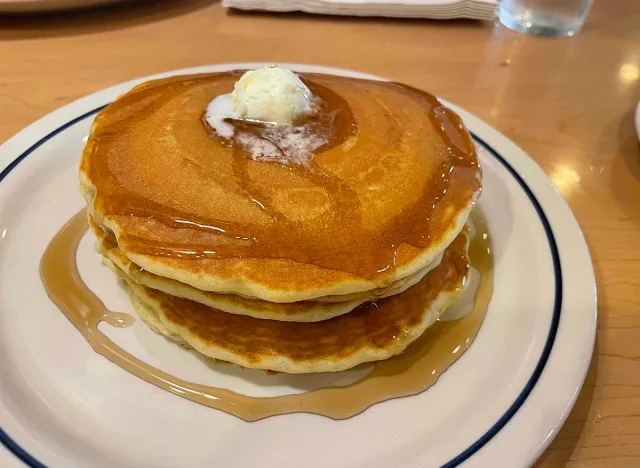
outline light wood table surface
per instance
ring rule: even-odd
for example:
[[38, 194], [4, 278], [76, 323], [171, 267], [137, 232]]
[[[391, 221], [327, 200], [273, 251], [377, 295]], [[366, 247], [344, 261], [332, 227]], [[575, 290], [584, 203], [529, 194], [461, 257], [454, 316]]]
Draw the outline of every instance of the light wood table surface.
[[125, 5], [98, 11], [37, 18], [0, 18], [0, 142], [56, 108], [93, 91], [136, 77], [172, 69], [225, 62], [262, 61], [310, 63], [348, 68], [380, 75], [430, 91], [473, 112], [522, 146], [543, 168], [571, 206], [586, 235], [595, 266], [599, 298], [599, 321], [596, 351], [584, 388], [565, 426], [538, 463], [540, 467], [604, 468], [640, 466], [640, 148], [634, 132], [633, 113], [640, 96], [640, 2], [635, 0], [596, 0], [583, 32], [573, 39], [553, 40], [524, 37], [492, 23], [415, 21], [230, 13], [215, 2], [188, 0]]

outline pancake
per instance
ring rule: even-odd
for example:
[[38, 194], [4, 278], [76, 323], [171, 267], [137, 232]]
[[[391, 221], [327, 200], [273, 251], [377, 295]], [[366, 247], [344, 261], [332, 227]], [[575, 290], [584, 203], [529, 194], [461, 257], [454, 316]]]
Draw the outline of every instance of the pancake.
[[468, 247], [469, 242], [468, 231], [464, 230], [445, 252], [441, 263], [417, 284], [403, 293], [373, 303], [362, 305], [352, 312], [332, 319], [314, 323], [301, 323], [264, 320], [224, 313], [195, 302], [175, 297], [140, 285], [125, 277], [131, 299], [139, 315], [152, 329], [185, 346], [190, 347], [210, 358], [231, 362], [246, 367], [293, 373], [331, 372], [345, 370], [362, 363], [386, 359], [401, 352], [424, 332], [461, 294], [469, 270]]
[[362, 303], [401, 293], [418, 282], [431, 270], [439, 264], [440, 257], [425, 269], [385, 290], [376, 290], [365, 293], [351, 295], [339, 301], [336, 295], [324, 301], [304, 301], [292, 303], [273, 303], [257, 299], [228, 294], [220, 294], [200, 290], [186, 284], [147, 272], [129, 260], [118, 247], [116, 243], [107, 239], [104, 233], [89, 215], [89, 224], [97, 239], [96, 250], [116, 266], [125, 275], [135, 283], [159, 290], [168, 294], [201, 303], [224, 312], [249, 316], [257, 318], [286, 321], [311, 322], [326, 320], [350, 312]]
[[114, 236], [123, 255], [146, 271], [202, 290], [284, 303], [357, 294], [390, 286], [427, 268], [461, 231], [481, 188], [481, 174], [472, 140], [458, 117], [427, 93], [399, 84], [311, 74], [300, 75], [322, 105], [312, 123], [326, 133], [329, 142], [315, 150], [308, 164], [255, 160], [241, 147], [216, 135], [203, 121], [203, 111], [213, 98], [229, 92], [242, 72], [171, 77], [142, 84], [97, 114], [80, 165], [81, 188], [91, 213], [99, 225]]

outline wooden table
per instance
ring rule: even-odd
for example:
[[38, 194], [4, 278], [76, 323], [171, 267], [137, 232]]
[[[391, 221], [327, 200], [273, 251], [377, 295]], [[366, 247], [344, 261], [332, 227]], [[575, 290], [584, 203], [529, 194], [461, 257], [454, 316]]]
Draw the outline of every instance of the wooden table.
[[584, 389], [565, 425], [538, 464], [542, 467], [606, 468], [640, 466], [640, 152], [633, 126], [633, 111], [640, 97], [640, 1], [597, 0], [581, 35], [570, 40], [548, 40], [522, 36], [490, 23], [413, 21], [235, 13], [225, 11], [217, 2], [199, 0], [124, 5], [100, 11], [39, 18], [0, 18], [0, 141], [58, 107], [84, 95], [125, 80], [170, 69], [225, 62], [264, 61], [313, 63], [354, 69], [381, 75], [428, 90], [473, 112], [521, 145], [544, 169], [571, 206], [584, 231], [591, 250], [597, 276], [600, 314], [596, 350]]

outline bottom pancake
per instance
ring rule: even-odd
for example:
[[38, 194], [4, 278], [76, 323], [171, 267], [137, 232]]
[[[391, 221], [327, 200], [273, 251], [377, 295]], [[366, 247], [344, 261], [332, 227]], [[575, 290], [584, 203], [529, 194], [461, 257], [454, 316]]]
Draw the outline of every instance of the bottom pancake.
[[231, 362], [246, 367], [293, 373], [334, 372], [348, 369], [362, 363], [387, 359], [401, 352], [424, 332], [459, 296], [462, 291], [469, 268], [468, 252], [469, 236], [466, 228], [445, 252], [440, 265], [431, 271], [417, 284], [400, 294], [371, 303], [363, 304], [350, 313], [321, 322], [305, 323], [275, 321], [225, 313], [196, 302], [173, 296], [136, 283], [129, 278], [110, 261], [105, 260], [126, 281], [133, 304], [144, 321], [154, 330], [211, 358]]

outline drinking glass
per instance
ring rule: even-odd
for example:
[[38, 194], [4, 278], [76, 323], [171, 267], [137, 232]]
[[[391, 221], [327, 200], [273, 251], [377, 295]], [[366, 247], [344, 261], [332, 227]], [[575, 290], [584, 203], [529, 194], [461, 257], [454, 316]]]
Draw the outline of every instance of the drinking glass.
[[501, 0], [499, 7], [499, 19], [502, 24], [515, 31], [530, 35], [560, 38], [573, 36], [578, 33], [594, 0]]

